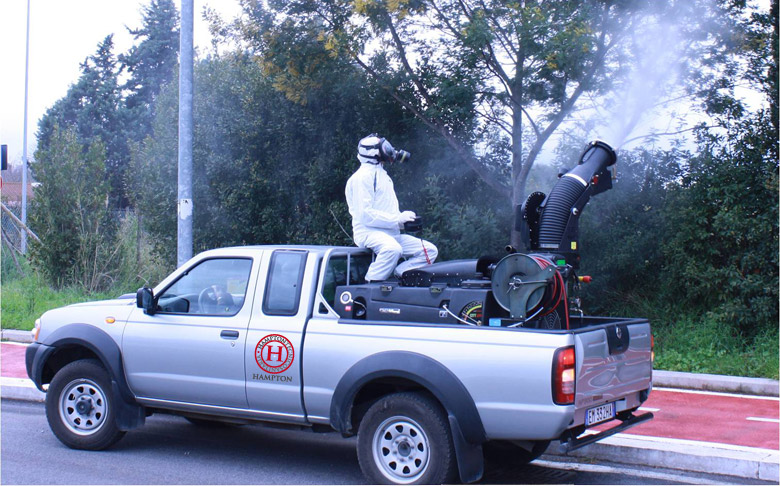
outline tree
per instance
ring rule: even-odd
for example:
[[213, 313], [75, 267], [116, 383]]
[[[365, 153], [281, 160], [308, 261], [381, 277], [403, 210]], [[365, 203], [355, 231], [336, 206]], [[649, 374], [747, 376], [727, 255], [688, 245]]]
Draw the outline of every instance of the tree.
[[115, 255], [112, 244], [114, 231], [107, 206], [107, 198], [110, 188], [106, 178], [105, 160], [106, 156], [105, 145], [98, 139], [85, 148], [74, 128], [60, 129], [54, 126], [45, 149], [38, 149], [31, 169], [39, 185], [31, 204], [31, 222], [41, 241], [31, 243], [31, 261], [47, 278], [51, 284], [58, 288], [70, 285], [80, 285], [90, 291], [103, 289], [111, 282], [110, 269]]
[[[701, 54], [718, 52], [723, 29], [710, 28], [715, 24], [728, 24], [734, 16], [724, 8], [710, 6], [710, 2], [585, 1], [415, 0], [339, 0], [328, 2], [299, 0], [271, 1], [276, 17], [252, 1], [245, 4], [246, 21], [239, 29], [244, 39], [264, 45], [263, 63], [276, 65], [280, 83], [288, 92], [310, 78], [309, 71], [316, 70], [316, 63], [306, 63], [294, 39], [302, 32], [314, 32], [328, 51], [362, 68], [370, 79], [386, 89], [405, 110], [415, 115], [448, 144], [453, 154], [514, 206], [522, 204], [530, 171], [548, 142], [582, 107], [582, 99], [604, 96], [617, 81], [629, 74], [637, 58], [632, 50], [638, 33], [675, 20], [680, 29], [679, 43], [684, 48], [675, 68], [694, 67], [701, 63], [721, 62], [722, 58]], [[507, 148], [497, 165], [479, 154], [495, 142]], [[635, 128], [639, 119], [630, 117], [625, 123]], [[291, 73], [290, 66], [306, 66]], [[519, 242], [515, 233], [513, 243]]]
[[128, 30], [137, 43], [125, 54], [119, 55], [118, 60], [130, 76], [122, 86], [127, 92], [122, 109], [122, 115], [128, 122], [128, 135], [132, 140], [140, 141], [151, 133], [157, 98], [161, 89], [173, 80], [176, 73], [179, 42], [178, 13], [172, 0], [154, 0], [142, 8], [142, 28]]
[[106, 149], [106, 175], [109, 179], [111, 188], [110, 195], [113, 206], [122, 205], [125, 196], [123, 180], [128, 154], [124, 127], [118, 113], [121, 100], [118, 78], [120, 70], [113, 52], [113, 36], [109, 35], [99, 44], [95, 53], [87, 57], [81, 65], [81, 76], [68, 90], [65, 96], [56, 102], [44, 115], [39, 122], [38, 139], [38, 147], [44, 152], [48, 151], [57, 126], [64, 130], [73, 129], [77, 136], [82, 147], [88, 147], [94, 143], [100, 142]]
[[734, 327], [745, 336], [753, 337], [763, 330], [776, 331], [778, 319], [778, 252], [780, 248], [778, 237], [778, 173], [780, 166], [778, 159], [777, 114], [778, 98], [776, 73], [778, 64], [777, 43], [777, 0], [771, 4], [774, 15], [754, 14], [745, 21], [745, 36], [740, 39], [739, 47], [745, 51], [748, 67], [739, 78], [758, 81], [767, 97], [767, 103], [755, 113], [746, 113], [737, 102], [724, 97], [723, 102], [713, 107], [727, 131], [700, 131], [699, 136], [699, 153], [690, 158], [679, 184], [672, 187], [669, 217], [674, 231], [663, 246], [670, 294], [678, 293], [724, 326]]

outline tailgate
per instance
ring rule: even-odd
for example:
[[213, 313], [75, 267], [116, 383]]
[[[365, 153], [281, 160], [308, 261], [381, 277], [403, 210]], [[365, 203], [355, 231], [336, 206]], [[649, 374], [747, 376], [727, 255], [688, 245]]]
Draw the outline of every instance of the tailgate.
[[612, 418], [623, 411], [635, 409], [647, 399], [652, 383], [651, 329], [648, 321], [640, 319], [617, 319], [610, 323], [575, 331], [575, 344], [577, 363], [575, 397], [575, 413], [573, 425], [590, 425]]

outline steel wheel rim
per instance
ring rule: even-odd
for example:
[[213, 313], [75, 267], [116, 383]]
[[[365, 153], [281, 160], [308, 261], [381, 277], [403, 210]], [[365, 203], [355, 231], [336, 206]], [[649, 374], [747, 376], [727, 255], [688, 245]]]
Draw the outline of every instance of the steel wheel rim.
[[84, 436], [94, 434], [105, 424], [108, 408], [104, 392], [95, 382], [87, 379], [76, 379], [65, 386], [60, 396], [59, 404], [60, 418], [69, 431], [75, 434]]
[[430, 462], [430, 450], [427, 435], [422, 427], [416, 422], [407, 417], [395, 416], [387, 419], [381, 423], [374, 434], [372, 451], [375, 463], [379, 466], [379, 470], [385, 477], [394, 482], [404, 484], [412, 483], [417, 480], [426, 472]]

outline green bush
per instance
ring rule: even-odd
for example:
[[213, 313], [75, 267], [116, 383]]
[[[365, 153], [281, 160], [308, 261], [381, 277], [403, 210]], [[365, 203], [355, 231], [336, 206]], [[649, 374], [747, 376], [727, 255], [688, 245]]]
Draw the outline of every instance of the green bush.
[[147, 235], [138, 231], [138, 222], [135, 214], [127, 213], [118, 223], [115, 251], [116, 267], [106, 280], [110, 283], [103, 291], [93, 292], [86, 289], [84, 285], [76, 284], [53, 288], [42, 274], [38, 272], [22, 257], [18, 257], [21, 269], [17, 268], [6, 248], [2, 249], [2, 292], [0, 306], [0, 325], [5, 329], [32, 329], [35, 320], [48, 310], [76, 303], [115, 298], [122, 294], [134, 292], [138, 288], [144, 285], [154, 286], [173, 270], [173, 266], [161, 262], [152, 251], [152, 246]]
[[110, 288], [117, 250], [114, 244], [115, 222], [107, 208], [109, 185], [106, 180], [106, 154], [104, 145], [97, 141], [86, 147], [81, 143], [73, 129], [61, 130], [56, 126], [47, 149], [39, 149], [36, 153], [36, 161], [30, 165], [35, 177], [40, 184], [31, 203], [30, 224], [40, 238], [40, 242], [33, 241], [30, 246], [31, 262], [36, 269], [55, 289], [79, 285], [92, 292]]
[[778, 379], [778, 330], [762, 332], [751, 339], [738, 335], [729, 327], [724, 326], [711, 319], [694, 319], [686, 316], [674, 322], [656, 322], [653, 329], [656, 346], [656, 369], [741, 376], [762, 377]]
[[33, 328], [35, 320], [48, 310], [84, 301], [108, 299], [119, 296], [118, 292], [89, 293], [78, 287], [69, 287], [56, 290], [52, 289], [39, 274], [33, 272], [26, 276], [9, 281], [4, 279], [2, 287], [2, 296], [0, 325], [5, 329], [14, 329], [29, 330]]

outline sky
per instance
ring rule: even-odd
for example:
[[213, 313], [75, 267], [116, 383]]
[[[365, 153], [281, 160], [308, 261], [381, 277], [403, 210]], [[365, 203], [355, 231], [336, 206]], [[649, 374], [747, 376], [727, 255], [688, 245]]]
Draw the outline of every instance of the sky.
[[[126, 52], [132, 45], [132, 37], [126, 29], [141, 27], [141, 10], [150, 0], [30, 0], [30, 28], [28, 106], [28, 158], [32, 158], [36, 143], [37, 122], [54, 102], [65, 95], [70, 85], [78, 79], [82, 62], [96, 50], [98, 43], [110, 34], [114, 34], [115, 54]], [[23, 151], [25, 73], [25, 47], [27, 0], [0, 0], [0, 144], [8, 144], [9, 163], [21, 163]], [[211, 46], [207, 25], [201, 15], [204, 7], [208, 6], [218, 11], [226, 18], [231, 18], [240, 11], [237, 0], [194, 0], [195, 15], [194, 32], [195, 47], [203, 52]], [[176, 4], [180, 10], [180, 0]]]

